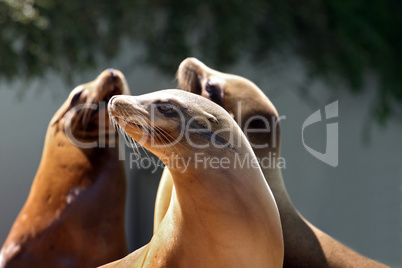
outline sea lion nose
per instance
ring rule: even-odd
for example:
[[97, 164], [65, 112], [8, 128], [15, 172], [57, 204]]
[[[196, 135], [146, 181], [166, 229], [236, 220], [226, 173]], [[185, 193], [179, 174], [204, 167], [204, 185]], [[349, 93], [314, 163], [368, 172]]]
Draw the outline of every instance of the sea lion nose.
[[109, 68], [108, 70], [113, 78], [114, 77], [116, 76], [115, 71], [113, 68]]

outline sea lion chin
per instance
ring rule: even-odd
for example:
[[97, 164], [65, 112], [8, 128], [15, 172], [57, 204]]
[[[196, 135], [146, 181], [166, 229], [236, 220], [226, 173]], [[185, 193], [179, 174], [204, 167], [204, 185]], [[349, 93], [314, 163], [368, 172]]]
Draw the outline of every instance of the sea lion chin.
[[[126, 183], [123, 163], [119, 161], [117, 148], [118, 136], [112, 133], [105, 102], [117, 94], [128, 94], [129, 90], [123, 74], [117, 70], [110, 69], [104, 71], [93, 81], [76, 87], [53, 117], [48, 127], [41, 161], [26, 202], [14, 223], [0, 253], [0, 267], [94, 267], [121, 258], [127, 254], [124, 226], [124, 214]], [[77, 146], [77, 143], [93, 145], [85, 148]]]

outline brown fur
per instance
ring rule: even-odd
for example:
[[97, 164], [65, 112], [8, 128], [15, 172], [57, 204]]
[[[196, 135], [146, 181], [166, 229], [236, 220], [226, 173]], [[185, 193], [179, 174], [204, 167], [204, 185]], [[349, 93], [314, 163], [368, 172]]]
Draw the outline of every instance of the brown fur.
[[[70, 108], [86, 103], [98, 104], [101, 100], [106, 101], [113, 95], [129, 93], [124, 77], [118, 70], [108, 70], [101, 73], [97, 79], [74, 89], [68, 98], [50, 122], [47, 132], [41, 161], [27, 200], [13, 225], [0, 253], [0, 267], [94, 267], [117, 259], [127, 254], [124, 226], [124, 215], [126, 183], [123, 163], [118, 160], [117, 135], [111, 137], [109, 142], [109, 121], [106, 109], [99, 110], [85, 109], [75, 111]], [[78, 141], [87, 143], [97, 141], [100, 134], [105, 135], [105, 144], [115, 147], [81, 149], [70, 142], [65, 133], [66, 126]], [[98, 133], [98, 117], [105, 117], [105, 133]]]

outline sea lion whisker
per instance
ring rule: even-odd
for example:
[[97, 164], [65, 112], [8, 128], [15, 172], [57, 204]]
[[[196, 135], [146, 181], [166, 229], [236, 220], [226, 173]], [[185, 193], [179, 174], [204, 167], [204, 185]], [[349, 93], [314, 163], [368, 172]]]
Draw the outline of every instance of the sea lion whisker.
[[[176, 151], [180, 151], [180, 149], [178, 147], [179, 145], [182, 150], [184, 150], [190, 152], [191, 150], [179, 142], [180, 143], [172, 142], [168, 143], [168, 142], [164, 140], [174, 140], [174, 137], [173, 137], [165, 131], [162, 128], [162, 132], [163, 131], [167, 134], [165, 135], [163, 132], [158, 133], [161, 135], [164, 137], [165, 137], [165, 139], [163, 139], [160, 141], [164, 144], [162, 145], [167, 145], [173, 147]], [[168, 137], [167, 139], [166, 136], [167, 135], [168, 135]]]
[[136, 147], [134, 146], [133, 141], [132, 141], [130, 136], [119, 126], [118, 125], [118, 129], [119, 131], [122, 135], [124, 139], [126, 147], [127, 146], [133, 148], [134, 152]]
[[[134, 139], [130, 137], [132, 141], [133, 141], [136, 146], [136, 148], [138, 152], [139, 155], [140, 153], [140, 149], [138, 148], [141, 148], [146, 155], [149, 160], [151, 158], [147, 151], [142, 145], [137, 143]], [[135, 124], [135, 123], [133, 124], [137, 126], [136, 127], [144, 128], [149, 132], [147, 133], [151, 133], [151, 130], [146, 126], [143, 125], [145, 124]], [[133, 118], [134, 116], [132, 115], [127, 116], [129, 117], [130, 121], [125, 121], [132, 125], [131, 121], [135, 121], [130, 118]], [[137, 115], [136, 119], [137, 119], [136, 121], [138, 121], [138, 117]], [[140, 120], [143, 121], [145, 123], [147, 122], [144, 120]], [[140, 119], [144, 119], [140, 117], [139, 117]], [[136, 112], [135, 110], [132, 111]], [[139, 114], [138, 112], [137, 114]], [[141, 121], [140, 123], [142, 123]]]
[[[168, 145], [173, 146], [174, 149], [178, 150], [178, 147], [175, 145], [177, 144], [181, 146], [181, 148], [187, 151], [191, 151], [189, 149], [182, 144], [180, 143], [174, 142], [175, 140], [175, 138], [165, 130], [154, 123], [153, 122], [149, 122], [151, 123], [153, 128], [155, 128], [157, 133], [163, 137], [165, 138], [160, 141], [164, 144], [162, 145]], [[172, 141], [171, 142], [167, 142], [170, 141]], [[172, 142], [173, 141], [173, 144]]]
[[[168, 142], [170, 141], [174, 141], [175, 139], [174, 137], [167, 132], [162, 128], [158, 126], [153, 122], [147, 118], [144, 118], [142, 119], [148, 123], [149, 123], [151, 129], [154, 129], [154, 134], [158, 134], [159, 135], [163, 138], [158, 140], [165, 146], [174, 146], [172, 147], [176, 150], [178, 150], [178, 148], [175, 144], [175, 142]], [[184, 149], [189, 151], [189, 149], [182, 145], [183, 144], [178, 143]]]
[[128, 143], [127, 145], [133, 149], [133, 152], [139, 155], [140, 154], [139, 147], [141, 147], [134, 139], [125, 132], [123, 128], [120, 127], [120, 130], [123, 135]]
[[[115, 118], [110, 114], [110, 110], [109, 109], [110, 118], [114, 119], [113, 120], [113, 124], [117, 127], [118, 131], [119, 132], [120, 132], [123, 137], [125, 145], [132, 148], [134, 153], [139, 154], [140, 154], [137, 144], [124, 130], [117, 122]], [[123, 117], [128, 118], [126, 117], [130, 117], [130, 115], [124, 110], [122, 110]], [[130, 123], [126, 120], [122, 119], [124, 121], [128, 123]]]
[[148, 154], [148, 150], [142, 146], [140, 146], [140, 147], [146, 155], [148, 159], [151, 159], [150, 155]]
[[[164, 139], [160, 139], [163, 145], [168, 145], [173, 146], [173, 148], [177, 149], [177, 148], [174, 143], [173, 145], [171, 142], [169, 143], [168, 141], [174, 141], [175, 138], [167, 132], [162, 128], [158, 126], [150, 120], [146, 118], [142, 118], [145, 119], [143, 120], [150, 124], [151, 128], [154, 129], [154, 134], [159, 134]], [[185, 148], [184, 145], [183, 148]]]

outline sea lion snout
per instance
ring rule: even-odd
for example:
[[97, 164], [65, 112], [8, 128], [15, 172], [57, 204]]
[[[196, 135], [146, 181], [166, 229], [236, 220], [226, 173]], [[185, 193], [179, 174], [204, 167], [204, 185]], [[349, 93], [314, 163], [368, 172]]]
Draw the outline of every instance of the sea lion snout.
[[178, 82], [181, 89], [197, 94], [209, 99], [214, 102], [223, 107], [224, 87], [225, 81], [219, 78], [219, 74], [215, 71], [209, 68], [202, 62], [195, 58], [186, 58], [180, 65], [177, 74]]
[[120, 95], [115, 95], [111, 97], [108, 103], [108, 106], [111, 111], [116, 111], [124, 109], [127, 109], [133, 106], [133, 105], [137, 106], [138, 105], [135, 100], [134, 98], [127, 98]]
[[112, 96], [108, 103], [107, 107], [111, 118], [114, 116], [117, 116], [119, 113], [119, 109], [118, 107], [122, 106], [122, 103], [115, 100], [119, 97], [115, 95], [116, 96]]
[[103, 95], [105, 95], [104, 99], [105, 99], [106, 102], [110, 97], [110, 96], [122, 94], [126, 95], [130, 94], [124, 75], [119, 71], [115, 69], [109, 68], [101, 73], [98, 78], [97, 81], [97, 85], [96, 87], [97, 91]]
[[112, 76], [113, 77], [115, 77], [116, 76], [114, 72], [116, 71], [112, 68], [108, 68], [110, 69], [107, 69], [110, 73]]
[[177, 72], [177, 77], [180, 88], [186, 91], [188, 91], [196, 94], [201, 95], [202, 91], [202, 86], [201, 81], [204, 77], [203, 73], [201, 72], [204, 66], [202, 62], [201, 62], [195, 58], [186, 58], [180, 65]]
[[128, 99], [127, 96], [120, 95], [112, 96], [107, 105], [108, 109], [109, 115], [112, 119], [121, 119], [125, 121], [139, 120], [142, 115], [148, 115], [148, 112], [142, 107], [141, 103], [137, 101], [134, 97]]

